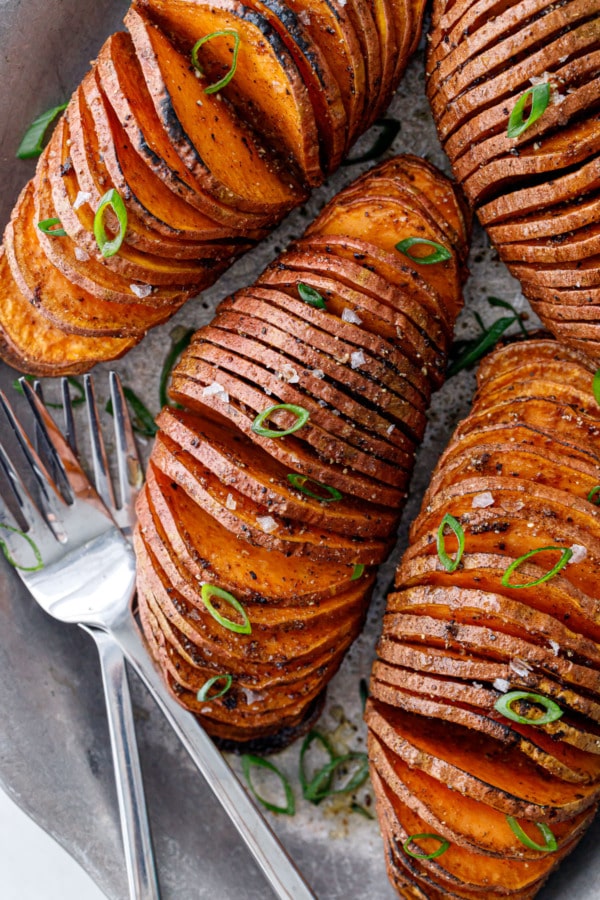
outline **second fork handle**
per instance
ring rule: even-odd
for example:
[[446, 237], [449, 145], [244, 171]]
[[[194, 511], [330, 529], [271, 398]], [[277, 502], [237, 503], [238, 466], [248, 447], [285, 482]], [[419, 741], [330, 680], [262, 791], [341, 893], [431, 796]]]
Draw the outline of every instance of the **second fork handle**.
[[83, 629], [94, 639], [99, 653], [106, 704], [119, 808], [130, 900], [160, 900], [159, 892], [138, 751], [131, 700], [123, 652], [110, 635], [103, 631], [82, 625]]

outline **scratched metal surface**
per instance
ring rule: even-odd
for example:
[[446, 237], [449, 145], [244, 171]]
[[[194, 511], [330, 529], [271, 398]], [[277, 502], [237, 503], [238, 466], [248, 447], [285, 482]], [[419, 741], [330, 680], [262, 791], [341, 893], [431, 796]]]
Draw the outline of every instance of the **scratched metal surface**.
[[[83, 633], [52, 621], [31, 602], [9, 566], [0, 565], [0, 782], [10, 796], [81, 863], [111, 900], [126, 897], [126, 885], [99, 672], [92, 644]], [[243, 846], [144, 690], [133, 681], [138, 734], [164, 900], [199, 898], [262, 900], [270, 893]], [[34, 165], [14, 160], [14, 153], [25, 127], [38, 113], [68, 97], [106, 36], [119, 25], [126, 3], [107, 0], [0, 0], [0, 184], [0, 225], [4, 225], [20, 189]], [[269, 816], [273, 825], [322, 900], [358, 900], [366, 895], [382, 900], [395, 897], [385, 875], [381, 843], [376, 822], [351, 813], [343, 804], [314, 807], [300, 800], [295, 818]], [[475, 376], [465, 372], [448, 382], [433, 402], [428, 432], [419, 458], [396, 552], [382, 570], [367, 625], [330, 687], [326, 709], [318, 727], [333, 736], [340, 750], [365, 748], [357, 683], [369, 673], [387, 586], [432, 469], [456, 422], [467, 412]], [[306, 208], [296, 211], [259, 249], [237, 263], [211, 290], [185, 307], [170, 323], [155, 331], [115, 369], [157, 411], [159, 366], [174, 327], [206, 324], [220, 298], [250, 281], [292, 236], [296, 237], [328, 198], [365, 167], [345, 167], [315, 194]], [[421, 55], [416, 55], [391, 109], [403, 124], [393, 149], [424, 154], [441, 166], [446, 167], [424, 98]], [[496, 316], [484, 299], [491, 293], [525, 306], [515, 283], [476, 229], [466, 299], [469, 310], [478, 309], [489, 323]], [[597, 899], [600, 874], [597, 825], [539, 896], [545, 900]], [[297, 789], [298, 746], [292, 746], [276, 759]], [[15, 373], [0, 365], [0, 385], [11, 392]], [[459, 320], [458, 334], [465, 337], [472, 329], [472, 311]], [[97, 370], [99, 394], [105, 393], [105, 372]], [[363, 803], [370, 793], [368, 784], [357, 797]]]

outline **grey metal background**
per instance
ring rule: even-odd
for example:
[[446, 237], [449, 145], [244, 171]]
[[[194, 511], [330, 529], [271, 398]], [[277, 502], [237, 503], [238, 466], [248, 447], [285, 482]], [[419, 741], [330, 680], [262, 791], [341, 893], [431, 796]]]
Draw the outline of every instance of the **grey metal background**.
[[[10, 566], [0, 564], [0, 783], [13, 799], [81, 863], [111, 900], [125, 898], [126, 885], [99, 672], [92, 643], [79, 629], [62, 626], [45, 616], [28, 597]], [[133, 689], [141, 754], [164, 900], [262, 900], [270, 893], [250, 858], [144, 690], [134, 680]], [[24, 129], [37, 114], [69, 97], [105, 37], [119, 25], [127, 3], [108, 0], [0, 0], [0, 224], [3, 228], [19, 190], [35, 165], [15, 160], [14, 153]], [[395, 895], [387, 881], [377, 824], [337, 806], [313, 807], [299, 799], [296, 817], [269, 817], [322, 900], [392, 899]], [[365, 747], [358, 691], [359, 678], [368, 676], [380, 624], [385, 592], [431, 471], [456, 422], [468, 411], [475, 376], [464, 372], [447, 383], [435, 399], [395, 554], [382, 570], [366, 628], [331, 685], [326, 710], [319, 726], [351, 750]], [[197, 327], [209, 321], [217, 302], [230, 291], [250, 282], [291, 237], [297, 236], [326, 201], [366, 166], [343, 168], [257, 250], [240, 261], [210, 290], [189, 304], [169, 323], [153, 332], [116, 367], [124, 381], [144, 397], [150, 409], [158, 411], [158, 369], [175, 326]], [[416, 54], [391, 109], [403, 124], [393, 149], [425, 155], [444, 168], [448, 166], [439, 146], [424, 96], [421, 54]], [[478, 308], [488, 322], [497, 317], [484, 300], [491, 293], [526, 307], [517, 286], [476, 228], [466, 298], [469, 311]], [[539, 896], [545, 900], [594, 900], [600, 895], [600, 854], [596, 851], [600, 830], [597, 825]], [[276, 761], [297, 787], [298, 745], [279, 755]], [[467, 311], [459, 321], [458, 336], [470, 335], [473, 316]], [[0, 365], [0, 384], [10, 392], [15, 373]], [[106, 366], [96, 370], [100, 396], [106, 392]]]

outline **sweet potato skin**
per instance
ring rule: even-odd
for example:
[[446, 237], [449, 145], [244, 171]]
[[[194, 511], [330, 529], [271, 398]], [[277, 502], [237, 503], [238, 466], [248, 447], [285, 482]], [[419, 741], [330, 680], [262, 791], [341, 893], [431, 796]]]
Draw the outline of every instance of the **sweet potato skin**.
[[[438, 131], [456, 177], [504, 261], [543, 322], [558, 339], [600, 361], [600, 239], [598, 233], [599, 162], [600, 136], [596, 112], [600, 98], [599, 4], [570, 0], [558, 7], [542, 2], [506, 3], [486, 14], [486, 7], [436, 0], [427, 61], [427, 90]], [[545, 84], [549, 84], [549, 102], [539, 118], [516, 137], [508, 137], [508, 119], [520, 96]]]
[[[387, 162], [361, 178], [325, 208], [308, 235], [268, 268], [257, 284], [223, 301], [212, 324], [198, 330], [172, 375], [171, 396], [184, 410], [164, 409], [158, 420], [160, 431], [151, 457], [148, 481], [139, 501], [139, 526], [136, 537], [139, 566], [138, 598], [148, 643], [172, 692], [226, 746], [275, 748], [308, 726], [319, 698], [363, 624], [377, 565], [390, 551], [417, 444], [423, 435], [428, 398], [440, 380], [440, 367], [413, 365], [423, 335], [434, 334], [441, 368], [451, 342], [452, 320], [461, 305], [460, 289], [467, 238], [460, 203], [447, 179], [424, 162], [412, 157]], [[400, 242], [421, 222], [430, 227], [430, 208], [440, 202], [449, 214], [435, 225], [437, 237], [450, 252], [450, 260], [422, 267], [416, 292], [410, 262], [389, 244], [394, 227]], [[202, 601], [200, 585], [207, 582], [227, 591], [241, 603], [251, 624], [251, 633], [237, 633], [216, 622]], [[257, 415], [275, 405], [291, 403], [309, 413], [309, 420], [291, 435], [275, 439], [252, 429]], [[379, 245], [374, 231], [366, 240], [355, 235], [357, 211], [369, 196], [378, 196]], [[233, 675], [233, 686], [224, 698], [199, 702], [197, 693], [207, 679], [223, 671]], [[294, 415], [281, 409], [268, 418], [269, 429], [293, 426]], [[305, 249], [320, 238], [332, 242], [329, 253], [315, 255]], [[309, 288], [320, 293], [321, 307], [306, 303], [301, 292]], [[387, 316], [396, 316], [397, 328], [380, 333]], [[357, 250], [346, 259], [343, 241], [347, 236]], [[408, 169], [428, 191], [409, 186]], [[385, 265], [370, 267], [384, 246]], [[387, 200], [380, 184], [390, 184], [394, 189]], [[394, 194], [404, 197], [404, 215]], [[221, 603], [222, 616], [232, 611]]]
[[[542, 338], [500, 348], [485, 359], [478, 374], [478, 389], [470, 416], [459, 425], [437, 467], [410, 535], [410, 545], [398, 568], [373, 671], [366, 717], [379, 816], [389, 849], [388, 870], [394, 884], [466, 896], [488, 877], [490, 893], [513, 897], [534, 896], [559, 860], [577, 843], [600, 802], [600, 632], [597, 626], [600, 514], [589, 493], [600, 481], [600, 409], [591, 389], [595, 365], [583, 354]], [[517, 689], [550, 699], [560, 707], [560, 719], [537, 726], [535, 713], [520, 710], [532, 724], [514, 722], [495, 707], [501, 696]], [[464, 551], [455, 571], [448, 571], [437, 551], [438, 530], [445, 514], [456, 518], [464, 534]], [[432, 864], [407, 856], [401, 847], [408, 833], [437, 833], [451, 848]], [[538, 841], [534, 823], [549, 825], [557, 841], [557, 851], [544, 853], [525, 847], [509, 828], [505, 816], [513, 816]], [[557, 561], [558, 552], [547, 547], [571, 549], [573, 559], [553, 577], [530, 587], [513, 587], [543, 578]], [[458, 807], [447, 818], [440, 815], [448, 788], [457, 796]], [[506, 586], [502, 580], [508, 567], [528, 552], [541, 550], [516, 567]], [[458, 550], [457, 538], [446, 528], [445, 549], [453, 557]], [[519, 869], [515, 860], [535, 859], [534, 868]], [[546, 413], [554, 406], [554, 420]]]

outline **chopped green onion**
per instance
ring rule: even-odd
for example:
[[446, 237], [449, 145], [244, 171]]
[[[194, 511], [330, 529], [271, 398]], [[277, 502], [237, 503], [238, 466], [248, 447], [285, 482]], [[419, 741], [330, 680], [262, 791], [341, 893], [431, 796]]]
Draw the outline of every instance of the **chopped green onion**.
[[16, 154], [17, 158], [22, 159], [37, 158], [42, 152], [44, 139], [49, 126], [56, 118], [61, 113], [65, 110], [68, 104], [65, 103], [54, 107], [44, 112], [33, 121], [28, 128], [23, 137]]
[[[158, 428], [151, 413], [131, 388], [124, 386], [123, 391], [126, 400], [130, 406], [134, 414], [132, 425], [133, 429], [142, 436], [151, 437], [157, 434]], [[105, 408], [106, 412], [113, 416], [112, 402], [109, 398]]]
[[[424, 264], [428, 265], [452, 259], [452, 252], [439, 243], [422, 238], [416, 237], [409, 237], [396, 244], [396, 249], [418, 264]], [[429, 246], [434, 248], [432, 252], [426, 256], [414, 256], [409, 250], [414, 246]]]
[[[545, 83], [536, 85], [530, 88], [517, 100], [509, 117], [508, 123], [507, 134], [507, 138], [514, 138], [518, 137], [541, 117], [548, 105], [550, 98], [550, 83]], [[531, 103], [531, 109], [527, 118], [523, 119], [525, 107], [530, 99]]]
[[[317, 804], [326, 797], [341, 794], [350, 793], [362, 785], [367, 778], [369, 773], [367, 754], [362, 752], [351, 752], [332, 760], [321, 769], [317, 773], [303, 791], [305, 799]], [[335, 789], [331, 788], [331, 777], [340, 767], [355, 762], [359, 762], [357, 769], [347, 782], [340, 788]]]
[[[295, 473], [289, 473], [287, 477], [288, 482], [295, 488], [310, 497], [323, 502], [330, 502], [342, 500], [342, 494], [337, 489], [311, 479], [307, 476]], [[326, 496], [314, 492], [306, 487], [306, 481], [321, 489], [330, 495]]]
[[[534, 725], [544, 725], [556, 721], [562, 717], [563, 712], [559, 706], [553, 701], [539, 694], [523, 691], [510, 691], [499, 698], [495, 704], [494, 708], [506, 718], [521, 724]], [[513, 711], [512, 704], [520, 700], [527, 700], [531, 702], [543, 706], [547, 712], [538, 718], [523, 716]]]
[[[68, 383], [75, 389], [77, 396], [71, 399], [71, 405], [74, 407], [79, 406], [85, 402], [85, 394], [83, 386], [77, 379], [72, 376], [67, 376]], [[50, 402], [45, 400], [44, 405], [49, 408], [63, 409], [63, 402]], [[24, 393], [20, 380], [13, 381], [13, 388], [20, 393]], [[36, 381], [35, 376], [29, 375], [21, 376], [30, 383]]]
[[506, 819], [512, 831], [522, 844], [531, 849], [546, 853], [550, 852], [554, 852], [559, 848], [555, 837], [549, 826], [544, 823], [534, 823], [541, 833], [545, 841], [544, 845], [538, 844], [529, 837], [513, 816], [506, 816]]
[[365, 566], [364, 564], [355, 564], [353, 570], [350, 581], [358, 580], [364, 572]]
[[[295, 802], [293, 792], [288, 780], [279, 770], [276, 766], [269, 761], [260, 757], [252, 755], [243, 755], [241, 759], [243, 771], [250, 789], [255, 798], [269, 811], [289, 815], [295, 815]], [[252, 781], [250, 772], [253, 766], [263, 768], [275, 773], [280, 780], [285, 791], [286, 805], [285, 807], [273, 804], [257, 793]]]
[[363, 806], [355, 802], [353, 802], [350, 807], [350, 811], [357, 813], [361, 815], [365, 818], [371, 820], [375, 818], [371, 812]]
[[[443, 518], [439, 526], [437, 534], [437, 550], [438, 556], [444, 567], [449, 572], [454, 572], [459, 566], [465, 547], [465, 537], [463, 529], [457, 519], [450, 514], [446, 514]], [[458, 550], [455, 558], [453, 559], [446, 553], [445, 544], [445, 536], [444, 531], [446, 524], [453, 531], [458, 541]]]
[[20, 536], [27, 542], [33, 551], [36, 561], [36, 565], [32, 566], [27, 566], [21, 565], [15, 561], [10, 552], [6, 543], [0, 538], [0, 546], [5, 557], [9, 564], [19, 571], [28, 572], [33, 572], [38, 571], [44, 567], [43, 560], [39, 549], [33, 540], [25, 533], [19, 529], [4, 523], [0, 523], [0, 528]]
[[516, 321], [513, 317], [501, 317], [494, 322], [492, 326], [481, 335], [472, 341], [467, 341], [463, 351], [448, 368], [448, 377], [451, 377], [464, 369], [468, 368], [484, 356], [487, 351], [496, 344], [501, 335]]
[[594, 397], [599, 406], [600, 404], [600, 368], [595, 373], [592, 384]]
[[[93, 228], [96, 241], [103, 257], [108, 258], [114, 256], [119, 250], [124, 240], [127, 228], [128, 220], [127, 210], [123, 200], [116, 189], [112, 188], [102, 196], [94, 218]], [[109, 239], [104, 226], [104, 218], [105, 210], [110, 207], [118, 219], [119, 231], [113, 239]]]
[[[305, 757], [311, 745], [316, 741], [327, 754], [329, 758], [329, 763], [333, 762], [336, 758], [336, 754], [327, 737], [318, 731], [312, 730], [305, 737], [301, 747], [299, 759], [299, 778], [302, 790], [303, 796], [312, 802], [319, 803], [306, 796], [306, 792], [312, 781], [308, 779], [306, 771], [305, 761]], [[329, 790], [333, 777], [333, 772], [330, 772], [325, 787]]]
[[214, 84], [206, 88], [204, 92], [207, 94], [215, 93], [227, 86], [235, 74], [240, 44], [240, 38], [238, 32], [232, 29], [226, 29], [213, 32], [199, 39], [191, 50], [191, 58], [193, 66], [204, 76], [204, 71], [198, 59], [198, 51], [204, 44], [213, 38], [231, 36], [234, 38], [233, 56], [231, 67], [224, 77]]
[[600, 505], [600, 485], [597, 485], [590, 491], [587, 497], [587, 500], [594, 503], [596, 505]]
[[298, 283], [298, 293], [302, 301], [308, 304], [309, 306], [320, 309], [326, 309], [326, 304], [321, 294], [315, 289], [303, 283]]
[[[216, 621], [224, 627], [231, 631], [242, 634], [251, 634], [252, 628], [247, 614], [241, 603], [230, 593], [216, 586], [205, 583], [201, 589], [201, 598], [207, 609]], [[211, 598], [214, 596], [226, 601], [243, 619], [242, 623], [235, 622], [221, 615], [212, 603]]]
[[[572, 549], [555, 546], [548, 546], [532, 550], [517, 559], [507, 568], [502, 577], [501, 582], [504, 587], [508, 587], [514, 589], [518, 589], [536, 586], [549, 580], [557, 574], [566, 566], [573, 554]], [[509, 579], [513, 572], [524, 562], [535, 555], [547, 551], [561, 551], [561, 556], [559, 560], [549, 571], [539, 578], [533, 581], [527, 583], [517, 584], [510, 583]]]
[[[409, 837], [402, 845], [404, 852], [409, 856], [416, 859], [425, 860], [435, 859], [447, 851], [450, 847], [450, 843], [442, 837], [436, 834], [431, 834], [425, 833], [423, 834], [415, 834]], [[433, 839], [440, 842], [441, 846], [430, 854], [416, 853], [409, 849], [411, 842], [420, 839]]]
[[494, 307], [499, 307], [510, 310], [514, 315], [515, 319], [515, 323], [519, 325], [520, 329], [525, 337], [529, 336], [526, 328], [523, 323], [521, 314], [516, 309], [510, 302], [494, 296], [488, 296], [487, 300], [490, 305]]
[[359, 694], [361, 702], [362, 709], [364, 713], [369, 692], [368, 685], [366, 679], [362, 678], [359, 683]]
[[[207, 680], [197, 693], [197, 701], [202, 702], [208, 700], [212, 701], [223, 696], [228, 692], [232, 685], [233, 679], [232, 675], [228, 674], [219, 674]], [[222, 680], [226, 681], [224, 687], [216, 693], [208, 697], [208, 692], [215, 684]]]
[[[310, 416], [309, 411], [298, 405], [290, 404], [277, 404], [268, 408], [259, 414], [252, 423], [251, 430], [256, 434], [263, 437], [276, 438], [280, 438], [291, 434], [299, 430], [308, 420]], [[279, 431], [263, 427], [263, 423], [277, 410], [285, 410], [292, 413], [297, 416], [297, 420], [290, 428]]]
[[342, 162], [342, 166], [349, 166], [373, 160], [378, 158], [390, 148], [400, 130], [401, 125], [398, 120], [390, 118], [380, 118], [374, 122], [372, 128], [379, 128], [381, 131], [370, 148], [362, 154], [353, 158], [349, 158]]
[[189, 344], [195, 331], [194, 329], [188, 329], [175, 340], [173, 340], [171, 347], [164, 361], [161, 373], [159, 385], [159, 400], [161, 408], [170, 404], [167, 392], [167, 387], [175, 364]]
[[38, 222], [37, 225], [38, 229], [48, 236], [66, 236], [67, 233], [62, 226], [60, 218], [51, 218]]

